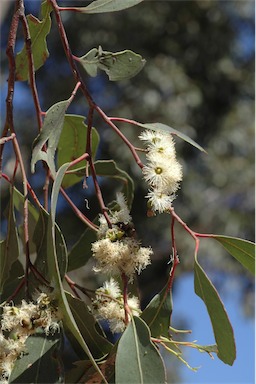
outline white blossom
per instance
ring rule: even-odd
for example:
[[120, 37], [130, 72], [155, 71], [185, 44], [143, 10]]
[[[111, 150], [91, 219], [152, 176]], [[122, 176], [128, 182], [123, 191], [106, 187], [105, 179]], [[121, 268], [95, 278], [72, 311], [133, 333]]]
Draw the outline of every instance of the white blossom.
[[147, 195], [149, 207], [154, 212], [162, 213], [168, 211], [171, 207], [180, 183], [182, 179], [182, 167], [176, 158], [176, 153], [173, 139], [169, 133], [146, 130], [138, 137], [147, 143], [147, 162], [142, 170], [144, 179], [149, 185], [150, 189]]

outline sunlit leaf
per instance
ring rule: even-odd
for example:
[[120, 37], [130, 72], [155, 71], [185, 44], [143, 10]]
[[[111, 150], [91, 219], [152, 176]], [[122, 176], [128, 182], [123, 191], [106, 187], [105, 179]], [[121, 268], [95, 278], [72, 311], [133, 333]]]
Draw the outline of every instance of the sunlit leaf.
[[236, 349], [234, 337], [233, 330], [231, 325], [227, 314], [223, 304], [215, 288], [198, 262], [195, 257], [194, 272], [194, 280], [195, 292], [204, 302], [206, 306], [212, 325], [217, 346], [218, 350], [217, 356], [225, 363], [231, 365], [233, 364], [236, 357]]
[[57, 332], [53, 335], [46, 336], [43, 331], [39, 331], [35, 334], [30, 336], [26, 341], [26, 354], [16, 361], [15, 365], [10, 378], [10, 383], [27, 383], [25, 384], [34, 383], [62, 383], [64, 374], [62, 365], [58, 355], [61, 344], [61, 334]]
[[218, 351], [217, 345], [213, 344], [215, 345], [204, 345], [194, 344], [196, 349], [198, 349], [199, 352], [207, 352], [208, 354], [215, 353], [216, 353], [217, 355]]
[[238, 238], [231, 237], [218, 235], [212, 235], [211, 238], [213, 238], [219, 242], [229, 253], [247, 269], [252, 273], [255, 274], [255, 244], [252, 242]]
[[111, 350], [112, 345], [107, 339], [102, 336], [96, 331], [95, 324], [95, 320], [92, 314], [88, 310], [87, 305], [81, 300], [72, 296], [72, 295], [66, 292], [66, 296], [73, 315], [80, 332], [87, 344], [94, 358], [100, 358], [107, 354]]
[[145, 123], [147, 124], [137, 123], [136, 121], [136, 125], [137, 125], [144, 128], [155, 131], [161, 131], [172, 134], [177, 136], [183, 140], [187, 142], [201, 151], [206, 152], [202, 147], [189, 137], [181, 132], [171, 127], [161, 123]]
[[106, 51], [103, 51], [101, 47], [98, 49], [94, 48], [85, 55], [79, 59], [80, 62], [89, 75], [95, 77], [97, 74], [97, 68], [105, 71], [111, 81], [118, 81], [128, 79], [138, 74], [145, 65], [145, 61], [141, 55], [137, 54], [130, 50], [126, 50], [114, 53]]
[[172, 311], [172, 304], [171, 293], [167, 291], [167, 286], [165, 286], [159, 293], [154, 296], [142, 313], [141, 318], [146, 322], [149, 327], [151, 331], [151, 335], [154, 337], [164, 336], [168, 337], [169, 334], [170, 318]]
[[[65, 163], [70, 162], [81, 156], [81, 155], [85, 153], [86, 143], [87, 127], [85, 123], [84, 124], [85, 116], [71, 115], [66, 114], [64, 119], [64, 123], [62, 131], [60, 137], [58, 146], [57, 163], [58, 168]], [[65, 175], [65, 176], [61, 185], [65, 188], [69, 187], [82, 180], [82, 178], [85, 175], [78, 176], [74, 174]], [[91, 140], [92, 156], [94, 158], [98, 147], [99, 141], [99, 136], [95, 128], [92, 128], [92, 136]], [[85, 166], [85, 160], [79, 164]], [[74, 166], [73, 169], [76, 167], [78, 166]], [[73, 168], [71, 166], [70, 170]]]
[[79, 61], [80, 63], [88, 74], [92, 77], [96, 77], [97, 75], [99, 61], [98, 56], [98, 50], [97, 48], [93, 48], [87, 53], [83, 56], [79, 58]]
[[[39, 134], [35, 140], [33, 146], [32, 156], [31, 163], [31, 172], [34, 173], [35, 171], [35, 166], [36, 162], [40, 160], [44, 160], [48, 165], [52, 174], [55, 175], [55, 166], [54, 159], [59, 140], [64, 123], [65, 113], [72, 99], [71, 97], [70, 99], [63, 101], [57, 103], [50, 107], [46, 114], [41, 132]], [[47, 151], [43, 151], [43, 146], [48, 140]]]
[[156, 347], [151, 341], [149, 328], [143, 320], [137, 317], [134, 317], [123, 334], [119, 341], [116, 359], [116, 384], [138, 384], [157, 383], [159, 384], [166, 383], [166, 375], [163, 361]]
[[7, 215], [8, 223], [6, 239], [0, 242], [0, 294], [2, 293], [3, 289], [5, 283], [9, 278], [12, 265], [17, 259], [19, 256], [19, 251], [18, 236], [13, 206], [13, 193], [11, 190], [9, 205]]
[[101, 13], [118, 11], [129, 8], [138, 4], [144, 0], [95, 0], [86, 7], [83, 7], [77, 8], [80, 12], [89, 14], [96, 13]]
[[[51, 26], [51, 20], [50, 15], [52, 8], [50, 2], [46, 1], [42, 3], [42, 13], [43, 19], [41, 21], [31, 14], [27, 16], [28, 25], [31, 38], [31, 47], [34, 65], [35, 70], [38, 70], [45, 62], [49, 55], [46, 42], [46, 36], [49, 34]], [[28, 73], [28, 61], [26, 47], [24, 44], [22, 51], [17, 54], [16, 59], [16, 79], [23, 81], [28, 80], [29, 76]]]

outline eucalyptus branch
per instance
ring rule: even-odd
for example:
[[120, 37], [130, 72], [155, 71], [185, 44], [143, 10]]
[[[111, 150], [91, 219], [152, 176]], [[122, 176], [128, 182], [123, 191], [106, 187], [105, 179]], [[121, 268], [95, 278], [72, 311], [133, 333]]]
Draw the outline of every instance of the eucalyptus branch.
[[42, 119], [42, 113], [38, 95], [36, 83], [35, 78], [35, 72], [34, 61], [32, 53], [32, 45], [30, 33], [28, 24], [23, 8], [23, 12], [20, 17], [22, 24], [24, 33], [25, 43], [28, 61], [29, 84], [32, 94], [35, 108], [37, 117], [38, 129], [40, 132], [43, 124]]
[[[13, 117], [13, 99], [15, 84], [15, 71], [16, 67], [15, 62], [14, 50], [17, 34], [18, 23], [19, 19], [24, 13], [24, 6], [23, 1], [19, 0], [16, 3], [16, 7], [12, 22], [8, 40], [6, 54], [8, 58], [9, 68], [8, 89], [6, 103], [6, 120], [3, 134], [5, 135], [9, 129], [13, 135], [15, 133]], [[23, 183], [24, 204], [23, 209], [24, 218], [23, 216], [24, 237], [25, 249], [26, 260], [25, 269], [26, 289], [28, 289], [28, 277], [29, 269], [32, 264], [30, 260], [29, 240], [28, 219], [28, 197], [27, 178], [24, 164], [17, 138], [18, 137], [14, 136], [12, 141], [16, 157], [16, 159], [19, 163], [21, 171]], [[1, 151], [0, 158], [2, 155], [2, 145], [0, 151]]]
[[[6, 55], [8, 59], [9, 76], [8, 79], [8, 88], [6, 102], [6, 118], [4, 127], [2, 133], [1, 137], [6, 137], [9, 129], [12, 134], [15, 134], [14, 130], [13, 121], [13, 99], [15, 79], [15, 64], [14, 49], [17, 35], [17, 31], [19, 22], [19, 18], [22, 13], [22, 8], [24, 8], [23, 1], [21, 0], [16, 0], [15, 5], [15, 10], [12, 18], [6, 51]], [[4, 144], [4, 142], [0, 144], [0, 175], [2, 172], [2, 159]]]
[[90, 106], [93, 107], [95, 104], [80, 75], [77, 69], [75, 61], [73, 58], [70, 48], [69, 44], [60, 14], [60, 9], [61, 9], [57, 4], [56, 0], [49, 0], [52, 5], [57, 23], [58, 28], [63, 47], [74, 77], [75, 77], [76, 82], [81, 82], [81, 88]]
[[197, 255], [199, 247], [200, 242], [199, 237], [211, 237], [208, 235], [199, 234], [190, 229], [185, 222], [176, 214], [174, 208], [172, 208], [171, 207], [170, 212], [173, 218], [179, 222], [184, 229], [188, 232], [195, 241], [195, 254]]
[[0, 140], [0, 145], [2, 144], [6, 144], [5, 143], [14, 139], [14, 137], [16, 137], [15, 133], [10, 134], [12, 135], [6, 137], [2, 137]]
[[112, 122], [113, 118], [108, 117], [101, 109], [99, 106], [95, 106], [95, 108], [104, 121], [113, 129], [129, 148], [136, 162], [140, 168], [143, 168], [144, 166], [136, 152], [136, 149], [131, 142], [127, 139], [125, 135], [122, 134], [122, 133], [114, 123]]

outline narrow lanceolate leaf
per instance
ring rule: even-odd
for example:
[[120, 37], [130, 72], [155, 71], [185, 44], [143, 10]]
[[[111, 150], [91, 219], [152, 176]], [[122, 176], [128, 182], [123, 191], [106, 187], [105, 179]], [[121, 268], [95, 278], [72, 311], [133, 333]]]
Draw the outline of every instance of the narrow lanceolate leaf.
[[[134, 192], [134, 185], [133, 181], [129, 175], [124, 171], [122, 169], [118, 168], [114, 160], [99, 160], [94, 162], [96, 173], [99, 176], [109, 177], [118, 180], [120, 180], [123, 184], [122, 192], [126, 198], [128, 206], [130, 208], [133, 200]], [[84, 176], [84, 167], [82, 167], [69, 171], [73, 172], [78, 175]], [[90, 168], [89, 171], [90, 173]]]
[[229, 253], [247, 269], [253, 274], [255, 274], [255, 244], [252, 242], [238, 238], [224, 236], [218, 235], [212, 235], [211, 238], [213, 238], [219, 242]]
[[118, 11], [129, 8], [138, 4], [144, 0], [95, 0], [86, 7], [84, 7], [78, 8], [79, 11], [83, 13], [89, 13], [87, 14], [97, 13], [101, 13]]
[[[40, 211], [40, 216], [36, 224], [34, 229], [33, 240], [35, 244], [36, 248], [36, 252], [37, 256], [35, 262], [35, 266], [39, 272], [43, 275], [45, 279], [49, 279], [48, 273], [47, 256], [47, 228], [49, 217], [49, 213], [42, 209]], [[64, 237], [58, 225], [55, 222], [55, 235], [56, 253], [61, 280], [66, 273], [68, 261], [67, 249]], [[33, 281], [33, 276], [31, 276], [31, 280]]]
[[8, 219], [8, 224], [7, 235], [5, 240], [1, 241], [0, 246], [0, 294], [2, 293], [3, 289], [5, 283], [9, 278], [12, 265], [17, 259], [19, 255], [18, 233], [17, 232], [15, 219], [13, 205], [13, 192], [11, 191], [9, 206], [7, 215]]
[[[44, 160], [48, 165], [52, 174], [55, 175], [55, 165], [54, 160], [55, 154], [58, 144], [62, 129], [64, 124], [65, 112], [71, 101], [71, 97], [70, 99], [56, 103], [46, 112], [46, 114], [41, 132], [34, 141], [32, 154], [31, 165], [31, 172], [34, 173], [35, 171], [35, 166], [36, 162], [40, 160]], [[48, 140], [47, 150], [43, 152], [43, 146]]]
[[114, 53], [106, 51], [103, 51], [101, 47], [97, 48], [99, 49], [94, 48], [85, 55], [79, 59], [81, 64], [90, 76], [95, 77], [97, 74], [97, 69], [103, 70], [108, 76], [111, 81], [118, 81], [128, 79], [133, 77], [139, 73], [144, 66], [146, 61], [142, 57], [142, 56], [133, 52], [134, 51], [127, 50]]
[[91, 244], [97, 240], [97, 235], [96, 231], [92, 230], [89, 228], [87, 228], [76, 243], [74, 245], [71, 249], [68, 255], [68, 271], [71, 271], [80, 268], [86, 264], [90, 258], [92, 254], [91, 249]]
[[66, 296], [73, 315], [80, 332], [87, 344], [91, 352], [95, 358], [101, 358], [109, 352], [112, 347], [112, 345], [107, 339], [102, 336], [96, 331], [95, 324], [95, 320], [92, 314], [89, 313], [87, 305], [81, 300], [72, 296], [70, 293], [66, 292]]
[[227, 314], [223, 304], [215, 288], [202, 268], [198, 262], [195, 258], [194, 271], [194, 282], [195, 292], [204, 302], [206, 306], [212, 325], [217, 346], [218, 351], [217, 356], [225, 363], [231, 365], [233, 364], [236, 357], [236, 349], [234, 337], [233, 330], [231, 325]]
[[149, 327], [151, 331], [151, 335], [156, 338], [162, 336], [168, 337], [169, 335], [170, 318], [172, 311], [172, 304], [171, 293], [167, 291], [167, 286], [165, 286], [159, 293], [155, 295], [147, 306], [142, 313], [141, 318], [146, 322]]
[[166, 383], [166, 375], [163, 361], [155, 345], [151, 342], [149, 329], [144, 321], [138, 317], [134, 317], [123, 334], [119, 342], [117, 351], [116, 362], [116, 384], [150, 384], [157, 383], [159, 384]]
[[[84, 123], [85, 117], [83, 116], [66, 114], [64, 120], [63, 128], [60, 137], [58, 145], [57, 164], [58, 168], [65, 163], [70, 162], [76, 159], [84, 154], [86, 146], [87, 128], [86, 124]], [[65, 188], [69, 187], [82, 180], [84, 175], [69, 174], [65, 176], [61, 185]], [[94, 158], [98, 147], [99, 141], [99, 136], [95, 128], [92, 128], [91, 144], [92, 152], [92, 157]], [[78, 165], [85, 166], [86, 161], [85, 160]], [[78, 166], [74, 166], [69, 169], [72, 170]]]
[[77, 341], [88, 357], [92, 364], [101, 376], [104, 383], [107, 383], [99, 368], [90, 350], [80, 332], [68, 303], [63, 287], [59, 269], [57, 256], [56, 252], [55, 235], [55, 221], [57, 202], [59, 191], [63, 177], [67, 168], [68, 168], [69, 164], [64, 164], [59, 170], [57, 174], [53, 185], [51, 197], [51, 211], [47, 228], [47, 260], [49, 271], [50, 279], [55, 289], [59, 306], [61, 311], [64, 324], [64, 327], [69, 329], [73, 336]]
[[[51, 23], [50, 13], [52, 9], [50, 2], [46, 1], [42, 5], [42, 13], [43, 19], [41, 21], [31, 14], [27, 16], [28, 25], [31, 38], [31, 47], [34, 65], [34, 69], [37, 70], [44, 64], [49, 55], [46, 42], [46, 36], [50, 33]], [[28, 73], [28, 61], [26, 49], [25, 44], [22, 51], [17, 54], [16, 59], [16, 79], [23, 81], [28, 80], [29, 76]]]
[[161, 123], [148, 123], [144, 124], [140, 123], [135, 124], [137, 125], [144, 128], [155, 131], [161, 131], [172, 134], [177, 136], [183, 140], [187, 142], [201, 151], [206, 152], [202, 147], [189, 137], [181, 132], [173, 128]]
[[16, 361], [10, 380], [11, 383], [62, 383], [64, 374], [60, 359], [58, 355], [61, 345], [61, 334], [57, 332], [53, 335], [46, 336], [42, 331], [40, 331], [35, 334], [30, 336], [26, 341], [26, 354]]
[[96, 172], [98, 176], [104, 176], [116, 179], [122, 181], [123, 183], [122, 193], [124, 194], [127, 200], [127, 203], [128, 207], [131, 207], [133, 199], [134, 193], [134, 185], [133, 181], [129, 175], [124, 171], [121, 169], [117, 167], [116, 163], [112, 160], [99, 160], [94, 163]]

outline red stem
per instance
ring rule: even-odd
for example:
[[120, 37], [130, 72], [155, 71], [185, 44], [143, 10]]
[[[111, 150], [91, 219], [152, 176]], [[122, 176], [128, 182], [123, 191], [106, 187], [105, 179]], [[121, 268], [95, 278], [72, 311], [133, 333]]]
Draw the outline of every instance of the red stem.
[[96, 195], [100, 205], [101, 209], [102, 212], [108, 224], [109, 228], [112, 228], [112, 224], [108, 214], [107, 213], [108, 208], [105, 205], [101, 191], [100, 187], [97, 180], [97, 176], [94, 164], [92, 157], [92, 131], [93, 113], [94, 109], [91, 106], [88, 113], [88, 117], [87, 122], [88, 120], [87, 129], [87, 136], [86, 151], [88, 152], [89, 156], [88, 160], [94, 185]]
[[[128, 119], [124, 119], [112, 118], [108, 117], [98, 106], [95, 106], [95, 108], [104, 121], [115, 131], [128, 147], [130, 150], [136, 162], [141, 169], [144, 167], [144, 166], [139, 157], [134, 146], [133, 145], [122, 133], [118, 128], [112, 121], [114, 119], [118, 120], [119, 121], [127, 120]], [[132, 120], [130, 120], [126, 122], [132, 122]]]
[[[6, 102], [6, 119], [3, 134], [5, 137], [9, 129], [12, 134], [15, 134], [14, 124], [13, 117], [13, 99], [15, 84], [15, 73], [16, 69], [14, 51], [15, 44], [17, 35], [17, 31], [19, 19], [24, 15], [24, 5], [22, 0], [17, 0], [15, 10], [13, 17], [9, 34], [7, 47], [6, 52], [7, 57], [9, 65], [9, 69], [8, 88]], [[19, 163], [21, 171], [23, 183], [24, 204], [23, 208], [24, 214], [23, 220], [24, 234], [25, 251], [26, 259], [25, 271], [26, 289], [28, 289], [28, 274], [31, 263], [30, 259], [29, 244], [28, 217], [28, 195], [27, 180], [25, 168], [19, 145], [16, 136], [14, 136], [12, 141], [16, 157], [16, 159]], [[3, 146], [1, 146], [0, 153], [1, 158], [0, 163], [2, 160], [2, 152]]]
[[82, 12], [79, 8], [73, 7], [58, 7], [59, 11], [71, 11], [80, 13]]
[[5, 144], [5, 143], [14, 139], [14, 137], [16, 137], [15, 133], [10, 134], [12, 135], [6, 137], [2, 137], [0, 140], [0, 144]]

